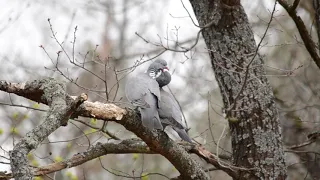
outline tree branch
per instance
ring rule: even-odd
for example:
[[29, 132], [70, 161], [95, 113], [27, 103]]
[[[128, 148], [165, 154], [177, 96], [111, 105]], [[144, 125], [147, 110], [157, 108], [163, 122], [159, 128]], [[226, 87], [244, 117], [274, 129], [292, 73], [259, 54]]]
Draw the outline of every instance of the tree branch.
[[316, 27], [318, 38], [318, 46], [320, 42], [320, 0], [313, 0], [313, 5], [315, 13], [315, 17]]
[[150, 149], [143, 141], [135, 139], [127, 139], [129, 140], [118, 141], [111, 143], [98, 143], [90, 148], [89, 150], [83, 153], [80, 153], [73, 155], [73, 157], [67, 160], [60, 162], [54, 163], [44, 166], [38, 168], [34, 170], [34, 174], [35, 176], [39, 176], [51, 173], [62, 170], [62, 169], [74, 167], [104, 155], [111, 154], [117, 154], [138, 153], [151, 154], [155, 154], [155, 152], [151, 151], [150, 150]]
[[[49, 105], [51, 107], [48, 114], [45, 122], [37, 127], [29, 133], [15, 147], [11, 154], [12, 163], [16, 162], [22, 158], [25, 159], [23, 165], [24, 169], [16, 169], [21, 166], [18, 164], [12, 165], [13, 176], [18, 179], [28, 179], [32, 178], [32, 173], [28, 167], [28, 163], [25, 155], [32, 149], [36, 148], [39, 143], [52, 132], [62, 125], [66, 124], [59, 122], [69, 116], [73, 118], [80, 116], [87, 117], [92, 117], [107, 121], [115, 121], [134, 133], [144, 141], [149, 146], [151, 151], [161, 154], [169, 160], [177, 169], [180, 173], [183, 179], [208, 179], [207, 175], [198, 163], [180, 146], [173, 141], [162, 131], [151, 131], [142, 126], [140, 118], [135, 111], [123, 109], [113, 104], [105, 104], [97, 102], [85, 102], [73, 113], [68, 109], [69, 101], [73, 102], [73, 100], [70, 96], [66, 94], [64, 85], [61, 84], [52, 79], [44, 80], [23, 83], [9, 83], [4, 81], [0, 81], [0, 90], [19, 95], [29, 99]], [[22, 153], [12, 153], [20, 150], [16, 147], [22, 148]]]
[[[126, 139], [128, 140], [117, 141], [110, 143], [98, 143], [90, 148], [89, 150], [83, 153], [74, 154], [73, 157], [67, 160], [60, 162], [54, 163], [44, 166], [38, 168], [34, 170], [35, 176], [39, 176], [55, 172], [63, 169], [68, 168], [74, 167], [104, 155], [111, 154], [126, 154], [130, 153], [157, 154], [153, 151], [142, 141], [137, 139]], [[182, 144], [182, 146], [187, 152], [197, 154], [206, 161], [219, 169], [227, 172], [231, 177], [236, 178], [238, 177], [238, 172], [237, 168], [231, 166], [225, 162], [219, 163], [216, 158], [213, 154], [206, 150], [201, 146], [195, 146], [188, 144]]]
[[[144, 142], [138, 139], [126, 139], [128, 140], [116, 141], [108, 143], [98, 143], [90, 148], [86, 152], [74, 154], [71, 158], [64, 161], [60, 162], [53, 163], [48, 165], [36, 168], [32, 171], [35, 176], [42, 176], [51, 173], [59, 171], [66, 168], [71, 168], [82, 164], [86, 162], [108, 154], [126, 154], [131, 153], [156, 154], [156, 152], [152, 151]], [[196, 146], [188, 144], [180, 144], [188, 153], [192, 153], [196, 154], [207, 162], [213, 165], [219, 169], [228, 172], [228, 174], [234, 178], [238, 177], [237, 173], [238, 170], [225, 162], [218, 162], [217, 158], [213, 154], [206, 150], [201, 146]], [[12, 178], [12, 175], [9, 173], [2, 176], [8, 179]]]
[[[198, 146], [200, 147], [194, 148], [190, 151], [196, 154], [203, 159], [208, 163], [212, 164], [213, 165], [218, 169], [222, 170], [235, 179], [237, 179], [239, 176], [239, 172], [240, 168], [235, 167], [228, 164], [224, 162], [219, 161], [218, 157], [215, 157], [212, 153], [208, 151], [203, 147], [202, 147]], [[248, 169], [244, 169], [244, 168], [240, 170], [248, 171]]]
[[320, 58], [317, 52], [317, 48], [316, 45], [309, 34], [307, 29], [305, 25], [300, 16], [297, 15], [296, 9], [299, 3], [299, 1], [297, 0], [295, 0], [293, 5], [289, 5], [285, 0], [278, 0], [278, 1], [287, 12], [294, 22], [304, 43], [307, 50], [314, 61], [318, 67], [319, 69], [320, 67]]
[[[87, 97], [84, 93], [75, 100], [71, 98], [66, 96], [65, 91], [65, 85], [58, 82], [53, 79], [44, 79], [46, 80], [35, 81], [28, 83], [17, 84], [13, 83], [8, 83], [4, 81], [0, 81], [0, 89], [9, 92], [13, 92], [18, 94], [28, 96], [33, 99], [42, 101], [47, 102], [50, 107], [50, 109], [47, 114], [44, 122], [36, 127], [31, 131], [27, 133], [25, 137], [20, 140], [15, 146], [14, 144], [13, 150], [9, 152], [13, 177], [18, 180], [33, 180], [33, 174], [29, 166], [27, 155], [31, 150], [37, 148], [39, 144], [53, 132], [57, 129], [62, 125], [66, 125], [67, 121], [72, 114], [87, 98]], [[24, 91], [20, 90], [24, 88]]]
[[[41, 176], [55, 172], [59, 171], [66, 168], [71, 168], [82, 164], [86, 162], [107, 154], [121, 154], [134, 153], [155, 154], [150, 149], [143, 141], [136, 139], [127, 139], [129, 140], [117, 141], [110, 143], [98, 143], [90, 148], [86, 152], [80, 153], [75, 154], [69, 159], [63, 161], [50, 164], [40, 167], [33, 169], [33, 176]], [[0, 173], [0, 178], [8, 179], [13, 178], [11, 173]]]

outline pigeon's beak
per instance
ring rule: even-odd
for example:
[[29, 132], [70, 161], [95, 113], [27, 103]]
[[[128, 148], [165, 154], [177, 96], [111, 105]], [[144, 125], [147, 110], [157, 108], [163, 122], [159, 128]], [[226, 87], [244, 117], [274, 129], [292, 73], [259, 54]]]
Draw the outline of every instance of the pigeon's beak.
[[168, 71], [169, 71], [169, 68], [165, 66], [165, 67], [162, 68], [163, 72]]

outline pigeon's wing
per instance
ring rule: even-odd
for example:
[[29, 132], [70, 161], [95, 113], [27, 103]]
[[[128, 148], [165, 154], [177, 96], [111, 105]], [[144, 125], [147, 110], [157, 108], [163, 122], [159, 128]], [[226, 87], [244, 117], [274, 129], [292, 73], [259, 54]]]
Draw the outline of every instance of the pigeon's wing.
[[[144, 73], [141, 73], [136, 76], [132, 78], [128, 79], [125, 88], [125, 92], [126, 96], [130, 103], [131, 103], [135, 106], [140, 107], [147, 108], [151, 105], [147, 102], [147, 94], [151, 92], [151, 93], [155, 95], [158, 101], [159, 100], [160, 102], [160, 93], [159, 86], [156, 80], [152, 79], [148, 75]], [[149, 101], [152, 101], [151, 97], [150, 99], [149, 97]]]
[[181, 129], [174, 127], [173, 128], [178, 134], [181, 139], [190, 143], [193, 143], [191, 139], [186, 132], [185, 129]]
[[148, 93], [147, 93], [145, 97], [145, 101], [149, 104], [149, 107], [147, 108], [140, 108], [141, 118], [143, 126], [144, 126], [150, 129], [150, 130], [155, 129], [159, 129], [163, 130], [163, 127], [160, 120], [158, 112], [157, 99], [155, 95], [150, 92]]
[[160, 107], [158, 110], [161, 121], [164, 127], [169, 124], [178, 134], [182, 140], [192, 143], [191, 139], [186, 132], [184, 127], [182, 124], [182, 118], [180, 108], [177, 102], [171, 94], [165, 91], [161, 88], [160, 90], [161, 98]]
[[167, 92], [161, 88], [160, 90], [161, 98], [160, 106], [158, 110], [162, 123], [176, 127], [180, 129], [184, 129], [184, 127], [182, 124], [182, 118], [180, 109], [178, 104], [172, 95]]
[[140, 107], [139, 109], [141, 114], [142, 123], [143, 125], [151, 130], [154, 129], [163, 129], [159, 116], [158, 111], [158, 107], [160, 96], [160, 90], [157, 81], [151, 78], [146, 74], [142, 73], [128, 80], [125, 89], [125, 93], [128, 100], [135, 106]]

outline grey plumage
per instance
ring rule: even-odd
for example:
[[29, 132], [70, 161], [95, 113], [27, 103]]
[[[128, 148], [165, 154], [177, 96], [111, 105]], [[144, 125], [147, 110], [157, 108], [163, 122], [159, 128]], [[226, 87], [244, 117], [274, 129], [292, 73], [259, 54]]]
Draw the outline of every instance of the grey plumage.
[[161, 100], [159, 85], [156, 79], [164, 75], [163, 73], [163, 69], [167, 69], [165, 66], [159, 63], [152, 63], [149, 67], [146, 73], [140, 73], [136, 76], [128, 80], [125, 89], [125, 93], [128, 100], [135, 106], [139, 107], [141, 115], [142, 124], [151, 130], [154, 129], [163, 129], [159, 116], [158, 112], [159, 104]]
[[156, 60], [152, 63], [157, 63], [161, 64], [166, 67], [167, 66], [167, 62], [165, 60], [161, 59], [158, 59]]
[[[159, 87], [161, 87], [165, 86], [170, 83], [171, 79], [171, 75], [168, 70], [168, 68], [164, 68], [162, 71], [162, 75], [160, 76], [156, 79], [159, 85]], [[151, 64], [155, 64], [158, 63], [164, 66], [165, 67], [167, 67], [167, 62], [165, 60], [161, 59], [157, 59], [156, 61]]]
[[164, 70], [163, 73], [163, 75], [157, 79], [157, 81], [159, 85], [160, 88], [170, 83], [171, 79], [171, 77], [170, 73], [166, 70]]
[[182, 124], [182, 119], [181, 112], [179, 106], [177, 102], [171, 94], [165, 91], [162, 87], [170, 83], [171, 79], [171, 75], [168, 71], [166, 60], [158, 59], [150, 65], [146, 73], [141, 73], [134, 77], [128, 80], [125, 89], [125, 93], [129, 101], [135, 106], [139, 107], [140, 112], [143, 126], [149, 128], [150, 130], [155, 129], [159, 129], [163, 130], [166, 126], [170, 125], [178, 134], [182, 139], [188, 142], [192, 143], [191, 139], [187, 134], [183, 125]]
[[[182, 118], [180, 108], [177, 102], [173, 96], [169, 93], [165, 91], [162, 87], [167, 85], [170, 83], [171, 79], [171, 74], [167, 71], [163, 71], [163, 76], [162, 76], [157, 79], [156, 79], [159, 85], [160, 91], [161, 100], [159, 103], [159, 107], [158, 111], [161, 122], [164, 128], [168, 125], [169, 125], [177, 132], [181, 139], [182, 139], [188, 142], [192, 143], [192, 141], [186, 132], [184, 127], [182, 124]], [[162, 66], [167, 66], [167, 62], [165, 60], [159, 59], [154, 62], [154, 63], [158, 63], [164, 65]]]
[[186, 132], [184, 127], [182, 124], [182, 118], [180, 109], [178, 104], [172, 95], [161, 88], [160, 87], [160, 91], [161, 99], [158, 111], [159, 112], [159, 116], [164, 127], [164, 128], [168, 125], [169, 125], [177, 132], [181, 139], [188, 142], [192, 143], [192, 141]]

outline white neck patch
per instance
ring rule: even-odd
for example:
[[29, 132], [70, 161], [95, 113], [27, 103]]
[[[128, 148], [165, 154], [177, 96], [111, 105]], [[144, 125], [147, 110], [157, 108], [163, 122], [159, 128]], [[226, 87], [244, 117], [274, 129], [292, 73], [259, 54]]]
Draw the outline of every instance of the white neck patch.
[[149, 76], [154, 79], [158, 78], [162, 73], [162, 71], [158, 71], [157, 73], [152, 70], [152, 71], [149, 72]]

